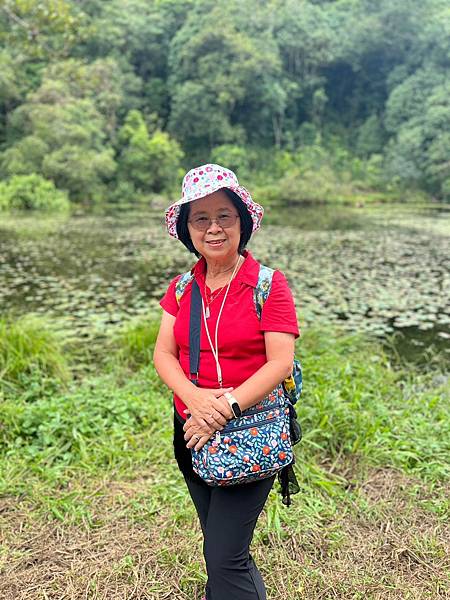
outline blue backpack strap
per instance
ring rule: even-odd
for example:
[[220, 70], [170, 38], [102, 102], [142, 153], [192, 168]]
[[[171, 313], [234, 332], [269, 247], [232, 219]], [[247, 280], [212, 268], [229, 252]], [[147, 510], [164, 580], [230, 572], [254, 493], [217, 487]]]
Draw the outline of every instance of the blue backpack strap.
[[[260, 265], [260, 268], [257, 285], [254, 291], [254, 301], [258, 319], [261, 320], [263, 307], [270, 293], [274, 271], [274, 270], [264, 265]], [[300, 361], [294, 358], [292, 374], [283, 381], [283, 385], [285, 392], [293, 405], [298, 401], [302, 391], [302, 370]]]
[[176, 300], [179, 305], [181, 297], [182, 297], [188, 284], [192, 281], [194, 277], [193, 273], [189, 270], [180, 277], [176, 284], [175, 291]]
[[265, 303], [270, 293], [274, 271], [274, 270], [266, 266], [261, 264], [260, 267], [257, 285], [254, 291], [254, 299], [256, 311], [259, 321], [262, 317], [262, 310]]

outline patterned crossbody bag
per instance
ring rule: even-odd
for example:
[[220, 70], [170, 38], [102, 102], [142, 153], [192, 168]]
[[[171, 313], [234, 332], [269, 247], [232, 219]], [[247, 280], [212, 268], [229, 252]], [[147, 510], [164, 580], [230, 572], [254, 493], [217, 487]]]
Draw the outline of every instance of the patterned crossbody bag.
[[[192, 449], [192, 465], [195, 472], [208, 484], [214, 486], [222, 486], [245, 483], [270, 477], [294, 462], [293, 445], [301, 440], [301, 432], [293, 405], [297, 400], [301, 392], [302, 378], [300, 363], [294, 360], [293, 374], [278, 386], [259, 403], [242, 412], [240, 417], [229, 420], [226, 426], [215, 434], [198, 452]], [[178, 302], [188, 282], [192, 281], [190, 325], [190, 373], [198, 373], [200, 349], [200, 322], [201, 300], [200, 291], [192, 273], [188, 272], [179, 279], [176, 292]], [[258, 282], [254, 296], [257, 315], [261, 320], [262, 308], [270, 292], [273, 270], [261, 265]], [[196, 384], [195, 378], [190, 379]]]

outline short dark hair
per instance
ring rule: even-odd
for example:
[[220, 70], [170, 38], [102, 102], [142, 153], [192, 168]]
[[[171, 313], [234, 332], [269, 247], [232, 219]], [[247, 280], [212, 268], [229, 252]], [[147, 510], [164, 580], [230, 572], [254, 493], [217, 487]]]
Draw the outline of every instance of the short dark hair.
[[[247, 244], [251, 237], [253, 229], [253, 222], [250, 214], [245, 204], [237, 193], [227, 188], [221, 188], [226, 194], [233, 204], [239, 214], [241, 226], [241, 234], [238, 249], [239, 254], [242, 254]], [[176, 227], [176, 231], [179, 239], [186, 247], [191, 252], [200, 257], [192, 242], [188, 227], [188, 220], [190, 212], [190, 202], [181, 205]]]

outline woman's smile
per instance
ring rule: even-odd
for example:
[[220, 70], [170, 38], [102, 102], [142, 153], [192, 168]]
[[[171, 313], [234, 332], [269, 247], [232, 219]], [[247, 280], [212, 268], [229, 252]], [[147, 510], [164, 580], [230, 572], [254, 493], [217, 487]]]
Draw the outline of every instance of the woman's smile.
[[222, 247], [226, 241], [225, 239], [221, 239], [217, 240], [207, 240], [206, 243], [211, 246], [214, 247]]

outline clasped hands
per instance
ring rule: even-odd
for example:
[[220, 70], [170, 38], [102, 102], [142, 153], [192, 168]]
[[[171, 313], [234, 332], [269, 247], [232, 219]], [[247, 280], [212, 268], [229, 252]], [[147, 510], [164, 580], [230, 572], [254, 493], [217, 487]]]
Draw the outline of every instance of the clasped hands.
[[212, 389], [196, 388], [195, 399], [190, 402], [190, 409], [185, 411], [186, 415], [190, 415], [183, 427], [185, 433], [184, 438], [187, 443], [187, 448], [194, 448], [197, 452], [202, 448], [216, 431], [223, 429], [229, 419], [233, 417], [232, 411], [230, 406], [223, 394], [227, 392], [231, 392], [234, 388], [230, 387], [228, 388]]

